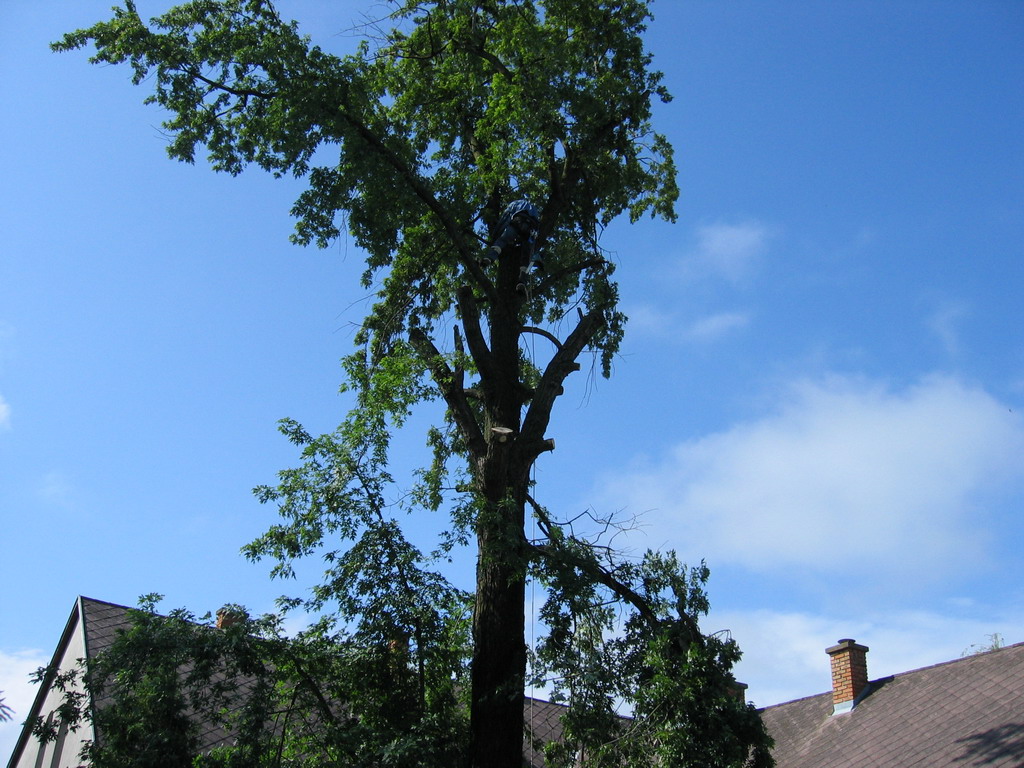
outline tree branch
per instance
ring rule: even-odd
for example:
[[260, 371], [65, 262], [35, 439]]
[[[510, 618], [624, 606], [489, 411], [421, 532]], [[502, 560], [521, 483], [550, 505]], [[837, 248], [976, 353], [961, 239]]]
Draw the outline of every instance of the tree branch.
[[476, 300], [472, 290], [469, 286], [463, 286], [458, 289], [457, 300], [465, 334], [466, 341], [471, 355], [484, 381], [489, 383], [497, 380], [497, 369], [493, 354], [487, 345], [480, 323], [480, 315]]
[[486, 442], [466, 397], [462, 379], [464, 375], [460, 367], [454, 373], [444, 361], [443, 357], [427, 334], [420, 328], [412, 328], [410, 332], [410, 341], [430, 370], [433, 378], [446, 402], [474, 457], [486, 455]]
[[[575, 569], [609, 589], [616, 597], [633, 606], [652, 630], [661, 630], [672, 620], [659, 617], [654, 611], [646, 598], [614, 575], [613, 571], [602, 565], [597, 559], [583, 554], [559, 543], [559, 537], [550, 535], [555, 526], [551, 521], [546, 512], [529, 494], [526, 499], [537, 515], [538, 523], [549, 539], [550, 544], [535, 544], [527, 541], [527, 546], [540, 557], [548, 561], [556, 570]], [[703, 635], [696, 620], [680, 611], [678, 620], [687, 630], [686, 644], [703, 641]], [[592, 545], [571, 536], [568, 541], [578, 544], [588, 553], [592, 552]]]
[[357, 117], [353, 109], [343, 100], [340, 115], [368, 146], [397, 171], [412, 191], [438, 219], [458, 252], [465, 267], [479, 280], [485, 283], [489, 282], [484, 273], [477, 263], [474, 254], [465, 241], [464, 233], [449, 216], [447, 210], [437, 199], [427, 184], [394, 150], [388, 147], [384, 139]]
[[[621, 599], [634, 607], [652, 628], [659, 628], [662, 624], [662, 620], [651, 608], [648, 602], [634, 590], [617, 579], [595, 559], [590, 559], [566, 547], [553, 543], [542, 545], [527, 542], [527, 546], [531, 548], [536, 554], [549, 562], [558, 570], [573, 568], [584, 573], [589, 577], [605, 586]], [[559, 538], [550, 536], [553, 526], [545, 510], [529, 495], [527, 499], [538, 518], [538, 522], [545, 531], [550, 542], [557, 542]], [[569, 540], [579, 543], [575, 538]], [[589, 552], [589, 545], [584, 545]]]
[[579, 369], [576, 359], [604, 323], [604, 312], [598, 309], [592, 311], [581, 318], [575, 329], [560, 347], [547, 366], [537, 387], [523, 422], [521, 433], [523, 450], [534, 453], [528, 459], [534, 458], [544, 450], [543, 436], [550, 419], [550, 414], [555, 398], [560, 394], [565, 378], [571, 373]]
[[273, 91], [269, 92], [263, 92], [252, 89], [237, 89], [219, 81], [213, 80], [194, 70], [186, 70], [186, 73], [196, 79], [208, 85], [214, 90], [219, 90], [239, 98], [252, 97], [270, 99], [278, 95], [278, 92]]
[[548, 287], [568, 275], [580, 272], [590, 268], [595, 268], [603, 266], [607, 264], [606, 260], [599, 258], [586, 260], [557, 270], [545, 275], [544, 279], [540, 281], [534, 289], [535, 293], [542, 294], [548, 289]]
[[477, 47], [469, 49], [494, 67], [496, 71], [503, 75], [511, 81], [515, 78], [515, 74], [494, 54], [484, 48], [482, 43]]
[[549, 340], [559, 349], [561, 349], [562, 345], [559, 339], [551, 333], [543, 329], [530, 326], [525, 326], [520, 329], [520, 333], [532, 333], [543, 337]]
[[317, 707], [321, 716], [325, 718], [331, 724], [338, 725], [338, 719], [332, 708], [331, 704], [325, 696], [320, 686], [308, 672], [304, 668], [297, 654], [289, 652], [292, 663], [301, 681], [315, 698]]

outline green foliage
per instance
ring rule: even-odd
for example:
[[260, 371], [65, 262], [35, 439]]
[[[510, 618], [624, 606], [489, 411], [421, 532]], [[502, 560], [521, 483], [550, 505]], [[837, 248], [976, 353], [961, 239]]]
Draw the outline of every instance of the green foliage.
[[992, 651], [998, 650], [1004, 646], [1003, 636], [998, 632], [987, 636], [988, 640], [986, 643], [978, 644], [973, 644], [964, 650], [961, 654], [961, 658], [971, 655], [975, 655]]
[[568, 703], [562, 742], [546, 745], [547, 758], [552, 766], [574, 766], [577, 755], [585, 755], [587, 766], [747, 766], [754, 768], [771, 765], [770, 742], [753, 707], [745, 703], [730, 671], [741, 655], [738, 646], [726, 633], [703, 635], [697, 620], [710, 610], [705, 589], [710, 573], [705, 565], [687, 570], [672, 553], [647, 552], [640, 561], [624, 561], [609, 550], [582, 544], [572, 537], [556, 536], [542, 549], [538, 576], [549, 590], [540, 614], [550, 631], [537, 648], [534, 669], [538, 684], [548, 680], [553, 688], [552, 700]]
[[[670, 144], [651, 128], [652, 102], [670, 99], [643, 45], [648, 0], [390, 0], [386, 17], [352, 56], [333, 56], [302, 36], [267, 0], [191, 0], [146, 23], [130, 0], [109, 21], [66, 35], [57, 50], [95, 46], [92, 62], [129, 65], [135, 83], [152, 85], [148, 101], [167, 111], [170, 157], [190, 163], [204, 150], [212, 168], [235, 175], [249, 166], [307, 181], [291, 212], [296, 218], [294, 241], [324, 247], [346, 230], [366, 253], [365, 283], [376, 299], [343, 363], [355, 407], [333, 433], [315, 436], [291, 419], [280, 428], [301, 452], [299, 466], [255, 491], [260, 501], [276, 504], [282, 520], [243, 549], [247, 558], [271, 558], [275, 577], [294, 575], [295, 561], [319, 555], [326, 564], [323, 580], [306, 598], [283, 598], [283, 609], [301, 608], [325, 617], [314, 629], [287, 643], [271, 618], [217, 634], [176, 613], [165, 624], [146, 611], [87, 683], [144, 722], [167, 720], [167, 754], [186, 754], [195, 745], [192, 722], [183, 713], [211, 712], [240, 734], [238, 745], [203, 758], [209, 765], [520, 765], [524, 676], [524, 582], [532, 576], [549, 591], [542, 615], [548, 634], [536, 651], [538, 671], [567, 705], [564, 744], [548, 746], [553, 764], [569, 764], [579, 750], [594, 765], [766, 766], [768, 741], [754, 712], [730, 695], [730, 670], [739, 655], [734, 642], [703, 636], [696, 620], [707, 611], [704, 567], [690, 571], [669, 555], [648, 554], [639, 564], [577, 532], [532, 500], [530, 474], [536, 458], [553, 447], [545, 432], [564, 380], [580, 368], [578, 357], [593, 353], [607, 376], [624, 333], [613, 270], [598, 240], [613, 219], [650, 215], [672, 220], [678, 193]], [[445, 414], [428, 429], [431, 460], [405, 496], [405, 507], [428, 513], [448, 512], [438, 546], [428, 554], [408, 540], [399, 524], [390, 459], [392, 437], [416, 409], [440, 400]], [[528, 198], [541, 209], [537, 244], [547, 269], [524, 294], [515, 256], [504, 255], [492, 269], [480, 266], [501, 212], [513, 199]], [[447, 582], [441, 567], [475, 538], [478, 568], [474, 595]], [[555, 349], [547, 361], [526, 357], [524, 332], [548, 336]], [[106, 722], [130, 754], [135, 736], [129, 719]], [[252, 679], [242, 711], [224, 679]], [[529, 508], [543, 537], [528, 542], [524, 530]], [[626, 703], [636, 718], [623, 721], [613, 703]], [[266, 725], [287, 712], [288, 729]]]
[[[283, 766], [368, 765], [393, 767], [459, 764], [465, 747], [463, 711], [456, 698], [457, 670], [438, 671], [436, 657], [417, 667], [411, 659], [418, 652], [414, 641], [400, 642], [398, 633], [370, 637], [365, 633], [330, 633], [323, 624], [285, 639], [277, 616], [252, 619], [235, 606], [230, 613], [236, 622], [220, 629], [182, 609], [163, 617], [154, 613], [155, 601], [144, 598], [142, 610], [131, 611], [131, 627], [119, 633], [112, 646], [77, 669], [58, 674], [42, 668], [36, 677], [51, 677], [59, 690], [73, 693], [53, 718], [34, 724], [37, 736], [52, 741], [61, 723], [75, 729], [90, 721], [102, 738], [85, 743], [81, 757], [95, 768], [195, 766], [199, 768]], [[424, 666], [433, 678], [428, 688], [420, 678]], [[200, 749], [218, 739], [224, 746]]]
[[[669, 99], [639, 38], [647, 16], [646, 2], [631, 0], [611, 2], [392, 2], [393, 30], [352, 56], [336, 57], [313, 45], [263, 0], [198, 0], [180, 5], [146, 26], [129, 0], [110, 20], [65, 36], [54, 48], [64, 50], [95, 44], [94, 62], [130, 64], [136, 83], [154, 83], [149, 101], [168, 110], [169, 155], [190, 163], [203, 146], [214, 169], [236, 174], [248, 165], [308, 178], [309, 187], [295, 203], [296, 242], [326, 245], [340, 235], [339, 216], [368, 256], [367, 286], [380, 279], [381, 300], [363, 325], [376, 352], [383, 352], [404, 328], [430, 324], [452, 310], [459, 270], [478, 253], [503, 204], [523, 195], [543, 203], [541, 243], [553, 279], [529, 313], [557, 316], [573, 298], [590, 305], [607, 303], [610, 270], [587, 272], [580, 266], [600, 257], [596, 231], [625, 211], [633, 220], [648, 212], [671, 218], [676, 189], [670, 146], [649, 125], [651, 98]], [[611, 312], [608, 329], [594, 342], [610, 356], [616, 349], [622, 317]], [[333, 153], [337, 161], [318, 164]]]

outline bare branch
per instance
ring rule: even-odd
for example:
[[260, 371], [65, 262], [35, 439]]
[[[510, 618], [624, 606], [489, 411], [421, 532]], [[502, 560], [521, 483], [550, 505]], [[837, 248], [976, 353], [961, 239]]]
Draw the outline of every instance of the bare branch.
[[552, 543], [544, 545], [528, 545], [535, 553], [546, 560], [557, 569], [572, 569], [579, 570], [590, 578], [606, 587], [619, 598], [633, 606], [650, 627], [657, 629], [662, 626], [663, 621], [652, 609], [648, 601], [630, 587], [617, 579], [595, 559], [585, 557], [569, 548]]
[[554, 271], [546, 275], [537, 285], [534, 290], [539, 294], [544, 293], [548, 287], [566, 276], [581, 272], [587, 269], [605, 266], [609, 262], [600, 258], [596, 258], [583, 261]]
[[548, 339], [559, 349], [561, 349], [562, 345], [559, 339], [551, 333], [543, 329], [530, 326], [525, 326], [520, 329], [521, 333], [532, 333]]

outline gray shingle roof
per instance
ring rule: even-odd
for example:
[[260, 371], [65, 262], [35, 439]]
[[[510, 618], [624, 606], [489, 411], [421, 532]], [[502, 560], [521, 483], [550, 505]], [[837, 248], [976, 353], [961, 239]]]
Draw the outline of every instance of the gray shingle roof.
[[1024, 642], [1001, 649], [873, 681], [868, 693], [850, 713], [833, 716], [831, 692], [766, 708], [761, 715], [776, 744], [773, 752], [779, 768], [863, 768], [870, 765], [874, 768], [1021, 768], [1024, 764]]
[[[87, 653], [91, 657], [100, 653], [112, 644], [119, 630], [127, 630], [132, 626], [127, 607], [83, 597], [81, 601]], [[560, 739], [562, 729], [560, 718], [565, 707], [535, 698], [527, 698], [524, 704], [524, 719], [527, 724], [532, 724], [531, 731], [533, 739], [524, 740], [524, 759], [529, 768], [544, 768], [542, 744]], [[217, 746], [230, 743], [233, 737], [223, 729], [207, 724], [200, 734], [200, 744], [203, 751]]]
[[[831, 692], [766, 708], [761, 715], [776, 744], [773, 752], [779, 768], [1013, 768], [1024, 768], [1024, 642], [993, 651], [872, 681], [868, 693], [851, 712], [833, 716]], [[88, 655], [95, 655], [110, 645], [119, 629], [129, 628], [128, 608], [82, 597], [82, 617]], [[537, 699], [526, 699], [523, 716], [538, 743], [559, 739], [561, 706]], [[524, 746], [525, 763], [532, 768], [543, 767], [543, 755], [528, 742]], [[216, 728], [203, 735], [205, 748], [224, 742], [226, 734]]]
[[81, 602], [87, 654], [92, 657], [109, 647], [113, 642], [118, 631], [130, 628], [131, 624], [126, 607], [97, 600], [90, 598], [82, 597]]
[[524, 703], [524, 721], [527, 726], [528, 735], [524, 743], [524, 762], [531, 768], [543, 768], [544, 764], [543, 750], [543, 744], [560, 741], [562, 732], [562, 724], [560, 719], [565, 709], [562, 705], [552, 703], [539, 699], [528, 697]]
[[[116, 638], [118, 632], [130, 629], [132, 625], [128, 607], [122, 606], [82, 596], [81, 601], [83, 624], [87, 654], [91, 659], [109, 648]], [[229, 744], [234, 740], [234, 735], [219, 724], [204, 721], [199, 723], [199, 744], [202, 751]], [[241, 691], [246, 689], [248, 681], [238, 681]], [[97, 701], [100, 707], [106, 702], [104, 697]], [[220, 680], [222, 676], [214, 676], [214, 681]], [[98, 738], [102, 738], [102, 734], [97, 734]]]

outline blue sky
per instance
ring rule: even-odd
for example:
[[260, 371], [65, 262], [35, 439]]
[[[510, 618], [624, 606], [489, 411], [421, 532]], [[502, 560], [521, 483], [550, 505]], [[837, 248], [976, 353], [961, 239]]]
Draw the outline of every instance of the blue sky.
[[[581, 372], [568, 386], [548, 431], [559, 447], [538, 463], [538, 497], [554, 509], [639, 515], [640, 527], [624, 543], [631, 547], [674, 547], [693, 563], [705, 557], [712, 569], [710, 631], [729, 628], [746, 652], [738, 673], [756, 704], [767, 705], [828, 689], [827, 646], [846, 636], [868, 645], [872, 678], [946, 660], [1000, 632], [1006, 642], [1024, 642], [1024, 321], [1024, 141], [1024, 6], [1016, 2], [660, 2], [648, 40], [675, 100], [658, 108], [657, 124], [676, 146], [682, 192], [678, 221], [612, 225], [603, 241], [619, 264], [624, 309], [633, 319], [610, 381]], [[51, 54], [47, 42], [108, 15], [109, 0], [11, 1], [0, 10], [0, 456], [0, 687], [21, 716], [32, 698], [25, 674], [48, 659], [77, 594], [128, 604], [147, 591], [199, 612], [237, 601], [261, 612], [292, 585], [267, 581], [268, 566], [247, 564], [237, 552], [275, 517], [249, 493], [295, 459], [274, 423], [287, 415], [318, 431], [330, 431], [347, 409], [338, 367], [367, 296], [357, 285], [361, 253], [346, 239], [323, 251], [291, 247], [289, 208], [302, 185], [251, 172], [232, 178], [166, 160], [159, 110], [144, 105], [126, 70], [86, 65], [84, 54]], [[323, 46], [343, 51], [367, 2], [279, 2]], [[10, 750], [16, 728], [0, 726], [0, 755]], [[139, 0], [142, 15], [156, 15], [167, 3]]]

